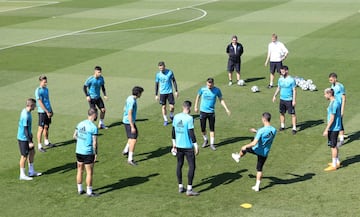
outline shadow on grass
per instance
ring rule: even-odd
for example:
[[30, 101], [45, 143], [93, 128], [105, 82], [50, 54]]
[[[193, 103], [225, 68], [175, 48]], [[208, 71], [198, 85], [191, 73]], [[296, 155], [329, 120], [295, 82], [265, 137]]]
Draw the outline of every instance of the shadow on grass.
[[356, 131], [358, 132], [354, 132], [348, 135], [348, 137], [345, 143], [344, 144], [344, 145], [348, 144], [352, 142], [360, 139], [360, 131]]
[[103, 194], [116, 190], [127, 187], [139, 185], [149, 181], [150, 179], [151, 178], [159, 175], [159, 173], [154, 173], [147, 176], [139, 176], [131, 177], [119, 180], [118, 182], [101, 187], [93, 190], [98, 192], [99, 194]]
[[228, 138], [216, 144], [216, 146], [219, 146], [217, 147], [230, 144], [245, 140], [251, 140], [255, 137], [230, 137], [232, 138]]
[[355, 156], [348, 157], [343, 161], [341, 163], [342, 167], [346, 167], [352, 164], [359, 163], [360, 161], [360, 155], [353, 155]]
[[136, 161], [139, 162], [144, 161], [154, 158], [160, 157], [166, 154], [170, 154], [170, 151], [172, 147], [170, 146], [166, 147], [159, 147], [157, 150], [149, 152], [143, 153], [138, 154], [138, 156], [148, 155], [144, 158]]
[[[53, 144], [56, 145], [52, 148], [56, 148], [59, 147], [73, 144], [74, 145], [76, 144], [76, 140], [75, 139], [71, 139], [69, 140], [60, 142]], [[49, 149], [48, 147], [47, 149]]]
[[205, 185], [209, 185], [209, 186], [199, 191], [200, 192], [204, 192], [210, 190], [219, 186], [220, 185], [224, 185], [229, 184], [236, 180], [241, 178], [242, 177], [241, 173], [248, 171], [247, 169], [243, 169], [233, 173], [229, 172], [225, 172], [220, 174], [208, 177], [201, 180], [202, 181], [201, 183], [194, 186], [193, 185], [194, 188], [199, 187]]
[[[312, 179], [315, 174], [316, 173], [305, 173], [304, 175], [300, 175], [291, 173], [286, 173], [289, 175], [295, 176], [293, 178], [285, 179], [279, 178], [272, 176], [264, 176], [263, 179], [269, 179], [270, 181], [270, 183], [266, 186], [260, 189], [264, 189], [273, 187], [275, 185], [283, 185], [292, 184], [294, 183], [306, 181]], [[250, 178], [255, 178], [257, 177], [253, 175], [249, 175]]]
[[69, 162], [71, 163], [67, 163], [61, 166], [56, 167], [46, 170], [48, 171], [46, 171], [42, 173], [46, 175], [57, 173], [64, 173], [68, 172], [72, 170], [75, 170], [77, 167], [77, 163], [75, 162]]
[[245, 80], [246, 83], [250, 83], [258, 80], [262, 80], [266, 78], [264, 77], [255, 77], [253, 78], [249, 78]]
[[297, 126], [299, 127], [299, 131], [302, 131], [308, 128], [311, 128], [324, 123], [324, 120], [318, 119], [320, 120], [311, 120], [298, 123]]
[[[118, 126], [123, 125], [123, 122], [121, 121], [117, 121], [119, 122], [114, 122], [107, 126], [109, 128], [115, 127]], [[148, 121], [148, 119], [146, 118], [142, 119], [136, 119], [136, 122]]]

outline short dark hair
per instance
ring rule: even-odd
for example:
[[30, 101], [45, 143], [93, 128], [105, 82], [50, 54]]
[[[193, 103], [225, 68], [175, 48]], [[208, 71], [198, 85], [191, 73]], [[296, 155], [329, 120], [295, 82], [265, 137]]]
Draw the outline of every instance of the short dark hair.
[[47, 80], [47, 79], [46, 75], [40, 75], [39, 77], [39, 81], [46, 80]]
[[329, 74], [329, 78], [333, 77], [331, 78], [337, 78], [337, 74], [334, 72], [333, 72]]
[[100, 66], [96, 66], [95, 65], [94, 70], [101, 71], [102, 71], [102, 68]]
[[284, 65], [283, 66], [282, 65], [280, 69], [287, 70], [289, 70], [288, 66]]
[[271, 114], [268, 112], [264, 112], [262, 115], [263, 119], [264, 117], [269, 123], [271, 120]]
[[191, 101], [187, 100], [186, 99], [183, 103], [183, 107], [190, 109], [192, 105]]
[[164, 61], [160, 61], [158, 64], [158, 66], [165, 66], [165, 62]]
[[214, 83], [214, 79], [211, 77], [210, 76], [207, 80], [207, 82], [212, 83]]
[[98, 112], [96, 108], [90, 108], [88, 111], [88, 116], [92, 116], [94, 114], [96, 114], [96, 116]]
[[139, 97], [144, 90], [143, 88], [139, 86], [135, 86], [132, 90], [132, 95]]
[[27, 99], [26, 104], [26, 106], [30, 106], [34, 104], [36, 104], [36, 100], [32, 98], [28, 98], [30, 99]]

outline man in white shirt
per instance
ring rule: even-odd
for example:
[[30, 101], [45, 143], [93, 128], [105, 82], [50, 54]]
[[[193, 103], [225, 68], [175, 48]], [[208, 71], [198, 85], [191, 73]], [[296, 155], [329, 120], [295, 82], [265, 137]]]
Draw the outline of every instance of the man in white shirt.
[[275, 75], [275, 70], [279, 73], [280, 73], [280, 69], [282, 66], [282, 61], [285, 60], [288, 54], [288, 50], [282, 42], [278, 41], [278, 37], [274, 32], [272, 35], [272, 42], [269, 43], [268, 48], [268, 52], [267, 57], [265, 62], [265, 66], [267, 66], [269, 61], [270, 61], [270, 82], [268, 86], [268, 88], [272, 88]]

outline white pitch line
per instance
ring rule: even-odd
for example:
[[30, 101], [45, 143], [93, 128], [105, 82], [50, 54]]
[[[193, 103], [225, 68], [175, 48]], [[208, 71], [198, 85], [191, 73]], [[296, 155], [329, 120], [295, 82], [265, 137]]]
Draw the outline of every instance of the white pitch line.
[[12, 11], [27, 9], [37, 7], [45, 6], [54, 4], [58, 4], [60, 2], [49, 2], [33, 1], [0, 1], [0, 3], [15, 3], [13, 2], [18, 3], [42, 3], [38, 5], [35, 5], [21, 7], [13, 8], [5, 10], [0, 10], [0, 13]]
[[194, 22], [203, 18], [206, 16], [207, 16], [207, 12], [205, 10], [197, 8], [192, 7], [182, 8], [184, 9], [190, 9], [197, 10], [203, 13], [202, 14], [202, 15], [198, 17], [188, 20], [180, 22], [170, 24], [166, 24], [162, 25], [154, 26], [139, 28], [128, 29], [118, 30], [107, 31], [91, 32], [79, 33], [75, 35], [89, 35], [100, 34], [104, 34], [120, 32], [121, 32], [140, 31], [145, 30], [161, 28], [171, 27], [181, 25], [192, 22]]
[[[63, 37], [77, 34], [102, 28], [120, 24], [128, 22], [142, 19], [163, 14], [170, 13], [174, 11], [176, 11], [179, 9], [173, 9], [166, 11], [152, 14], [140, 17], [128, 19], [129, 20], [120, 21], [103, 25], [98, 26], [86, 29], [76, 31], [58, 35], [43, 38], [27, 42], [25, 42], [0, 48], [0, 51], [16, 47], [18, 47], [35, 43], [54, 39]], [[212, 0], [210, 1], [209, 1], [185, 7], [184, 8], [200, 6], [218, 1], [219, 0]]]

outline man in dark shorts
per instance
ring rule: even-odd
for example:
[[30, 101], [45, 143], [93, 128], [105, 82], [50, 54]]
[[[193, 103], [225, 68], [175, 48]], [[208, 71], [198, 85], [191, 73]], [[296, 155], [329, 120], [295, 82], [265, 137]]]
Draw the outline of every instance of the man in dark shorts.
[[237, 73], [237, 84], [240, 85], [241, 85], [240, 81], [241, 63], [241, 57], [244, 51], [242, 44], [238, 42], [238, 39], [236, 35], [232, 36], [232, 42], [228, 45], [226, 49], [226, 54], [227, 52], [229, 59], [228, 57], [227, 69], [228, 73], [229, 83], [228, 85], [231, 86], [232, 84], [232, 75], [234, 71], [234, 69]]
[[83, 89], [90, 107], [96, 109], [96, 106], [100, 111], [100, 118], [98, 126], [99, 129], [105, 129], [109, 128], [104, 124], [105, 111], [106, 112], [105, 106], [100, 93], [100, 89], [102, 90], [104, 97], [105, 100], [109, 99], [108, 98], [106, 92], [104, 79], [102, 75], [102, 68], [99, 66], [95, 66], [94, 71], [94, 75], [89, 77], [85, 82]]

